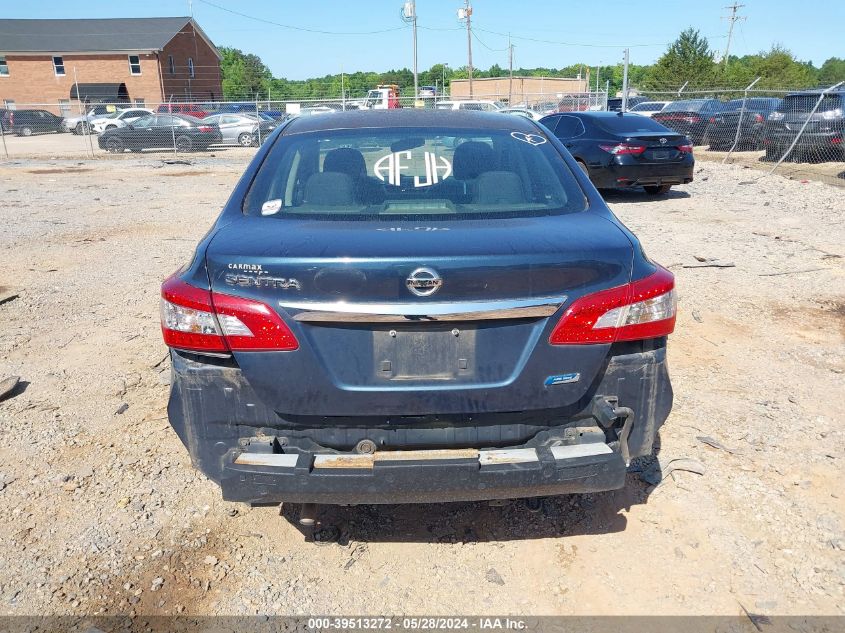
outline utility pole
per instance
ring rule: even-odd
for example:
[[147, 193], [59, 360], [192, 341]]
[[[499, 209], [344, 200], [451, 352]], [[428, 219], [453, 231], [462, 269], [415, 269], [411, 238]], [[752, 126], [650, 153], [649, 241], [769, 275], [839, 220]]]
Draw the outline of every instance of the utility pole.
[[723, 16], [723, 19], [729, 20], [729, 28], [724, 58], [724, 66], [727, 71], [729, 54], [734, 24], [739, 20], [745, 20], [745, 16], [738, 16], [737, 13], [738, 9], [742, 8], [746, 5], [734, 3], [733, 4], [724, 8], [731, 10], [731, 16]]
[[512, 104], [512, 93], [513, 71], [513, 46], [511, 42], [510, 33], [509, 35], [509, 42], [508, 46], [509, 56], [509, 79], [508, 102], [509, 108]]
[[629, 50], [627, 47], [624, 51], [623, 85], [622, 90], [622, 97], [621, 112], [627, 112], [628, 94], [628, 81], [629, 59]]
[[402, 10], [401, 17], [403, 21], [412, 25], [413, 51], [413, 67], [414, 89], [414, 106], [416, 106], [416, 101], [418, 98], [418, 78], [417, 55], [417, 25], [416, 0], [407, 0], [404, 4]]
[[464, 8], [458, 10], [458, 19], [466, 21], [468, 54], [468, 63], [469, 93], [471, 99], [473, 96], [473, 76], [472, 53], [471, 17], [472, 13], [471, 0], [464, 0], [465, 2]]

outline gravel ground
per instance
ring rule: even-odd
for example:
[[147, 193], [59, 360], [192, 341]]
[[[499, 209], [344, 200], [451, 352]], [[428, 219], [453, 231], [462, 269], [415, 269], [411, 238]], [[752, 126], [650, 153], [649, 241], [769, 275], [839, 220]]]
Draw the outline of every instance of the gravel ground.
[[[160, 337], [157, 310], [159, 281], [186, 260], [222, 205], [243, 168], [247, 153], [192, 157], [190, 165], [162, 163], [161, 156], [112, 161], [36, 160], [0, 163], [0, 261], [0, 375], [20, 375], [23, 383], [0, 407], [0, 614], [306, 614], [310, 613], [711, 614], [845, 614], [845, 505], [841, 491], [845, 438], [840, 402], [845, 391], [845, 227], [842, 189], [774, 177], [749, 186], [744, 168], [702, 162], [694, 183], [657, 199], [636, 192], [608, 195], [611, 208], [642, 238], [648, 254], [676, 272], [680, 297], [678, 327], [669, 344], [676, 406], [661, 434], [660, 463], [683, 457], [698, 461], [703, 474], [677, 470], [656, 488], [631, 471], [624, 491], [548, 499], [533, 513], [521, 503], [331, 508], [322, 510], [321, 522], [340, 531], [338, 543], [307, 543], [289, 513], [222, 502], [218, 488], [195, 472], [165, 416], [169, 364]], [[734, 267], [697, 267], [713, 259]], [[720, 449], [696, 438], [708, 435]]]

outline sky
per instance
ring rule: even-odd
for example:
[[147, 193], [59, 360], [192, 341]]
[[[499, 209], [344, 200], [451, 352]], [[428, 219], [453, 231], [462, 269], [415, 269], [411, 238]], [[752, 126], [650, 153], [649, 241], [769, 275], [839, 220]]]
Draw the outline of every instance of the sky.
[[[403, 0], [142, 0], [87, 0], [81, 3], [69, 3], [65, 0], [41, 0], [36, 3], [12, 2], [2, 8], [3, 18], [143, 17], [192, 15], [217, 46], [230, 46], [259, 55], [277, 78], [302, 79], [341, 72], [378, 71], [412, 66], [412, 33], [399, 17]], [[629, 46], [631, 63], [652, 64], [683, 29], [692, 26], [708, 37], [712, 49], [723, 52], [727, 41], [729, 0], [697, 0], [680, 4], [675, 0], [650, 0], [642, 3], [625, 0], [535, 0], [528, 2], [509, 0], [473, 0], [473, 65], [484, 70], [495, 63], [507, 68], [508, 32], [512, 34], [515, 67], [561, 67], [577, 63], [610, 65], [622, 61], [623, 49]], [[730, 54], [753, 54], [779, 43], [792, 51], [799, 59], [820, 65], [831, 56], [845, 57], [845, 41], [841, 25], [845, 24], [845, 1], [736, 0], [744, 6], [737, 13], [747, 19], [736, 21]], [[424, 70], [439, 62], [454, 67], [467, 65], [467, 33], [455, 14], [464, 0], [417, 0], [418, 28], [418, 69]]]

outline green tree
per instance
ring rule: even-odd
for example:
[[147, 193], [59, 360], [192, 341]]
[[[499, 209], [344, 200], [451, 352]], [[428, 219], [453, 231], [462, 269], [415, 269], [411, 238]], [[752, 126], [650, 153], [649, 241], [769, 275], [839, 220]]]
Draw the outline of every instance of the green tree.
[[271, 72], [257, 55], [243, 53], [240, 49], [221, 47], [220, 52], [222, 57], [221, 64], [222, 83], [224, 99], [235, 100], [255, 97], [267, 94], [267, 89], [271, 84], [273, 78]]
[[749, 58], [748, 65], [753, 76], [762, 78], [755, 87], [759, 89], [768, 88], [783, 88], [794, 89], [814, 86], [817, 82], [817, 72], [812, 63], [798, 61], [790, 51], [776, 43], [770, 50]]
[[831, 57], [824, 62], [819, 70], [818, 76], [818, 80], [821, 84], [828, 85], [832, 85], [845, 80], [845, 59], [835, 57]]
[[688, 28], [669, 46], [667, 50], [643, 78], [643, 87], [658, 90], [674, 89], [689, 81], [689, 89], [712, 86], [715, 78], [715, 65], [712, 51], [709, 46], [708, 40], [693, 28]]

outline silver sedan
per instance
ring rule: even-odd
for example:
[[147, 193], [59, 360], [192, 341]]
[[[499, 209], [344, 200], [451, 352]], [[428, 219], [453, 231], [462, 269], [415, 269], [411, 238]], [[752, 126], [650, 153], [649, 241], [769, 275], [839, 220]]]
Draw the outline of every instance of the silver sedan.
[[270, 134], [276, 126], [265, 121], [260, 122], [254, 116], [232, 113], [210, 115], [204, 118], [203, 122], [219, 126], [222, 136], [222, 145], [240, 145], [246, 147], [256, 145]]

